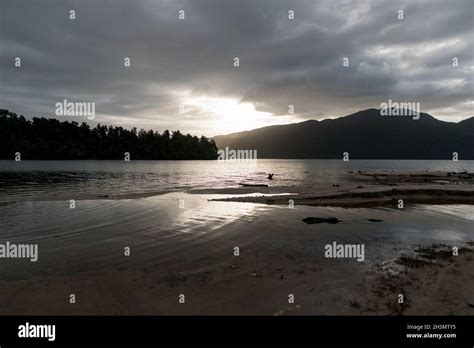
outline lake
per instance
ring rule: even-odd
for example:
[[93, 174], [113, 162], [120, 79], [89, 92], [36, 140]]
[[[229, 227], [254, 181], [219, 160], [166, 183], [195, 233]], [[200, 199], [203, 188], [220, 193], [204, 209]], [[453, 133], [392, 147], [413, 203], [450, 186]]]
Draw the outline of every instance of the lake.
[[[71, 199], [92, 198], [99, 196], [123, 194], [147, 194], [184, 191], [194, 189], [237, 187], [240, 183], [261, 183], [278, 186], [293, 187], [306, 187], [310, 190], [313, 186], [328, 183], [337, 183], [346, 179], [347, 171], [367, 170], [406, 171], [474, 171], [474, 161], [414, 160], [353, 160], [346, 162], [339, 160], [280, 160], [262, 159], [255, 162], [243, 163], [220, 161], [108, 161], [0, 161], [0, 201]], [[274, 180], [269, 182], [267, 178], [268, 173], [275, 173]]]

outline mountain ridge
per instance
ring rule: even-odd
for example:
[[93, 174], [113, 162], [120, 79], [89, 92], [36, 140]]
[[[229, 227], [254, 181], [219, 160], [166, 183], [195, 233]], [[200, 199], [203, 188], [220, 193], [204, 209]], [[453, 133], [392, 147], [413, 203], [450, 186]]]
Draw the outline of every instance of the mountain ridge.
[[457, 152], [460, 159], [474, 159], [474, 116], [459, 122], [449, 122], [437, 119], [428, 113], [420, 113], [419, 119], [415, 120], [408, 116], [381, 116], [379, 109], [365, 109], [352, 114], [333, 119], [317, 120], [310, 120], [284, 125], [276, 125], [259, 128], [252, 130], [213, 137], [219, 149], [227, 147], [234, 149], [256, 149], [259, 158], [318, 158], [325, 159], [334, 158], [341, 159], [343, 152], [348, 152], [351, 159], [452, 159], [453, 152]]

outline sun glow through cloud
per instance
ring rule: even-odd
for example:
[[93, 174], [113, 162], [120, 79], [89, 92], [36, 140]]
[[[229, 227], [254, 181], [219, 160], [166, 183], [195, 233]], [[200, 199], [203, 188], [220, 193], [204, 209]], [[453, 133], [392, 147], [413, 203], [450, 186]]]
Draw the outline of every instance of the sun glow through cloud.
[[243, 131], [276, 124], [284, 124], [294, 122], [294, 118], [289, 115], [283, 116], [276, 116], [271, 113], [256, 110], [255, 105], [250, 102], [243, 102], [234, 98], [227, 98], [202, 96], [200, 97], [191, 97], [185, 100], [183, 104], [186, 108], [186, 112], [197, 112], [204, 115], [213, 117], [212, 127], [213, 126], [212, 132], [216, 135]]

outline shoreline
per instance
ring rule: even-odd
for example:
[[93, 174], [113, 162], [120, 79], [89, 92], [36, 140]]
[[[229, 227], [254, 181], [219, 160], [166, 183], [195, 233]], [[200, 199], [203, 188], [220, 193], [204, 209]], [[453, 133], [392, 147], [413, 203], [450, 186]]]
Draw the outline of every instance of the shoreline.
[[[310, 189], [289, 187], [271, 187], [258, 190], [266, 196], [251, 196], [228, 197], [212, 199], [214, 201], [226, 201], [256, 203], [272, 205], [289, 205], [289, 200], [293, 200], [295, 205], [318, 206], [327, 206], [348, 208], [390, 206], [397, 207], [400, 199], [403, 200], [403, 204], [432, 204], [436, 205], [449, 204], [461, 204], [474, 205], [474, 174], [465, 172], [454, 173], [450, 172], [393, 173], [363, 172], [355, 173], [349, 171], [349, 182], [316, 187]], [[187, 193], [202, 194], [247, 194], [252, 192], [252, 188], [225, 189], [192, 190]], [[298, 190], [297, 194], [277, 195], [271, 193], [280, 193]]]
[[[80, 193], [75, 195], [74, 199], [79, 201], [90, 200], [133, 200], [178, 193], [197, 195], [211, 195], [224, 196], [210, 199], [212, 201], [226, 201], [275, 205], [289, 205], [289, 200], [293, 200], [294, 204], [312, 206], [328, 206], [349, 208], [387, 206], [396, 206], [397, 200], [402, 199], [409, 204], [465, 204], [474, 205], [474, 173], [462, 172], [450, 172], [430, 171], [416, 172], [386, 171], [382, 172], [372, 171], [349, 171], [343, 177], [339, 177], [337, 181], [316, 182], [310, 186], [298, 185], [278, 185], [281, 181], [277, 178], [273, 180], [262, 178], [253, 182], [241, 182], [231, 186], [198, 188], [188, 187], [158, 189], [142, 192], [124, 192], [112, 193], [107, 191], [94, 193]], [[70, 195], [64, 196], [61, 192], [37, 197], [31, 197], [20, 191], [17, 197], [5, 195], [5, 200], [0, 200], [0, 205], [5, 205], [28, 201], [51, 201], [70, 200]]]
[[[396, 173], [381, 180], [381, 173], [352, 173], [345, 182], [326, 182], [310, 187], [257, 187], [232, 187], [221, 189], [184, 191], [160, 198], [137, 196], [135, 200], [103, 203], [114, 195], [85, 203], [72, 212], [68, 205], [44, 204], [26, 207], [31, 214], [18, 217], [12, 229], [23, 239], [32, 230], [41, 244], [39, 261], [28, 265], [10, 259], [0, 284], [0, 312], [6, 315], [307, 315], [387, 315], [474, 314], [474, 236], [472, 232], [474, 187], [471, 176], [425, 173]], [[365, 262], [352, 259], [325, 258], [324, 247], [332, 243], [365, 245]], [[463, 201], [464, 207], [411, 207], [405, 210], [372, 208], [387, 203], [391, 204], [403, 196], [405, 205], [418, 201], [438, 204]], [[450, 244], [461, 251], [454, 259], [448, 255]], [[185, 209], [178, 208], [177, 200], [187, 194]], [[403, 306], [397, 305], [397, 296], [401, 292], [407, 300]], [[234, 189], [240, 196], [219, 198]], [[131, 246], [131, 256], [124, 257], [123, 246]], [[87, 225], [76, 224], [84, 215], [89, 218]], [[179, 294], [186, 294], [186, 305], [178, 302]], [[296, 209], [285, 208], [294, 196]], [[295, 294], [295, 304], [288, 303], [288, 294]], [[72, 292], [78, 301], [72, 305], [68, 300]], [[345, 208], [315, 207], [313, 205], [333, 205]], [[240, 248], [239, 258], [233, 254], [235, 245]], [[271, 205], [233, 203], [246, 201]], [[363, 209], [347, 209], [351, 204]], [[37, 212], [44, 213], [40, 220]], [[231, 203], [212, 202], [225, 200]]]
[[391, 206], [396, 208], [401, 198], [404, 205], [411, 204], [430, 204], [434, 205], [457, 204], [474, 205], [474, 187], [468, 190], [464, 190], [445, 188], [427, 188], [407, 187], [403, 189], [383, 189], [367, 191], [350, 191], [336, 194], [318, 195], [305, 194], [291, 195], [291, 194], [283, 196], [279, 195], [230, 197], [213, 199], [210, 201], [252, 203], [257, 203], [271, 205], [289, 205], [289, 200], [293, 200], [295, 205], [316, 206], [324, 206], [348, 208], [371, 207], [384, 207]]

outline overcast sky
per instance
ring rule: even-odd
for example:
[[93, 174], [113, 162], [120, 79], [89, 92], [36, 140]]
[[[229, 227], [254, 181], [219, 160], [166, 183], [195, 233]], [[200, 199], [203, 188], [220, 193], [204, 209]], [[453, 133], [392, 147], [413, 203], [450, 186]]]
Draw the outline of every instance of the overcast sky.
[[[211, 136], [268, 125], [337, 117], [380, 105], [388, 100], [421, 103], [421, 110], [441, 119], [457, 121], [474, 115], [473, 81], [474, 63], [474, 0], [382, 1], [344, 1], [212, 0], [169, 1], [105, 0], [85, 1], [1, 0], [0, 61], [0, 107], [28, 116], [55, 117], [55, 104], [64, 99], [75, 102], [95, 102], [96, 116], [91, 122], [85, 117], [56, 117], [63, 119], [144, 128], [179, 130]], [[124, 67], [124, 57], [131, 58], [131, 67]], [[178, 19], [179, 10], [185, 10], [185, 20]], [[21, 67], [15, 67], [15, 57], [21, 57]], [[349, 67], [343, 67], [343, 57], [349, 58]], [[240, 67], [234, 67], [234, 57], [239, 57]], [[70, 10], [76, 11], [76, 19], [70, 20]], [[289, 114], [288, 105], [294, 105], [294, 114]], [[294, 20], [287, 18], [290, 10], [294, 11]], [[453, 57], [458, 58], [458, 67], [453, 66]], [[399, 19], [399, 10], [403, 10], [403, 19]]]

